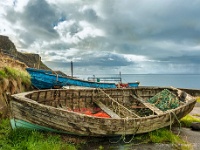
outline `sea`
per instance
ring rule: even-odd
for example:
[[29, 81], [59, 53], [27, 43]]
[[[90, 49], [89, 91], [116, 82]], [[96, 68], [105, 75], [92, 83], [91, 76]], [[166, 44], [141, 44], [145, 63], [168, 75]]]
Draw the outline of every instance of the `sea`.
[[[139, 81], [140, 82], [140, 86], [160, 86], [165, 87], [172, 86], [178, 88], [185, 88], [196, 89], [200, 89], [200, 74], [121, 74], [122, 81], [123, 83]], [[88, 80], [88, 77], [91, 77], [95, 76], [96, 78], [101, 77], [120, 77], [120, 75], [118, 74], [99, 74], [95, 75], [77, 75], [75, 76], [81, 79]]]

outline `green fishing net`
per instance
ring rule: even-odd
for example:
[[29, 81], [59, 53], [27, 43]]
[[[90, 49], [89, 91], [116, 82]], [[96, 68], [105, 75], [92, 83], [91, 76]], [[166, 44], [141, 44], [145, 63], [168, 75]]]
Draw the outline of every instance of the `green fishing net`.
[[179, 105], [179, 100], [177, 96], [168, 90], [166, 89], [164, 89], [164, 90], [158, 93], [154, 96], [148, 100], [147, 100], [148, 102], [153, 104], [158, 108], [163, 111], [165, 111], [171, 109], [177, 108]]

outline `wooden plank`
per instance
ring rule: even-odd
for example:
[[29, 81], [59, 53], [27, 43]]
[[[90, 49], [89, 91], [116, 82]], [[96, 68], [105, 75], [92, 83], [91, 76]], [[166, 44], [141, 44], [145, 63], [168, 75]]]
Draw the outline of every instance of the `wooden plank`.
[[135, 99], [142, 103], [143, 104], [148, 108], [154, 112], [158, 115], [165, 113], [159, 109], [152, 104], [144, 101], [144, 100], [136, 96], [131, 94], [130, 96], [131, 96]]
[[102, 103], [100, 101], [94, 100], [93, 102], [96, 104], [104, 111], [109, 115], [111, 116], [111, 118], [119, 119], [122, 117], [119, 116], [107, 107]]
[[121, 104], [111, 97], [101, 89], [98, 89], [100, 92], [109, 98], [109, 101], [110, 99], [112, 103], [116, 104], [116, 105], [120, 110], [121, 112], [125, 113], [125, 116], [128, 117], [133, 117], [133, 116], [138, 118], [141, 116], [139, 116], [135, 113], [130, 110]]

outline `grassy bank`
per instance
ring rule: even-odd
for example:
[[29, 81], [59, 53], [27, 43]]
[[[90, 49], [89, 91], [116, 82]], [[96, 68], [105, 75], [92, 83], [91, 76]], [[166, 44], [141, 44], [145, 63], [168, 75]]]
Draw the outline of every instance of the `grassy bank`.
[[[30, 86], [31, 82], [30, 80], [30, 76], [26, 70], [24, 69], [27, 67], [26, 64], [23, 63], [8, 56], [1, 53], [0, 54], [0, 87], [2, 90], [2, 88], [8, 92], [10, 92], [9, 85], [10, 83], [10, 89], [11, 87], [11, 86], [16, 88], [21, 88], [22, 86], [26, 86], [26, 87]], [[12, 92], [16, 92], [17, 89], [14, 90], [16, 91], [12, 91]], [[1, 90], [2, 92], [1, 93], [5, 91]], [[20, 90], [22, 89], [18, 89]]]
[[5, 150], [45, 150], [49, 149], [54, 150], [75, 150], [79, 148], [79, 145], [76, 145], [76, 146], [72, 144], [63, 142], [60, 136], [58, 135], [54, 135], [47, 133], [38, 132], [25, 129], [20, 129], [12, 130], [10, 126], [9, 121], [7, 118], [0, 123], [0, 149]]
[[[20, 129], [12, 130], [10, 126], [9, 121], [8, 119], [4, 119], [0, 124], [0, 149], [5, 150], [17, 149], [24, 150], [44, 150], [48, 149], [55, 150], [75, 150], [87, 148], [90, 148], [91, 144], [96, 146], [95, 147], [98, 149], [103, 149], [108, 145], [112, 145], [109, 141], [109, 140], [110, 139], [99, 138], [89, 138], [88, 142], [82, 142], [74, 144], [69, 141], [68, 140], [68, 135], [62, 136], [61, 136], [57, 134], [46, 133], [24, 129]], [[126, 143], [122, 143], [122, 147], [126, 147], [130, 145], [138, 144], [151, 143], [163, 143], [177, 145], [187, 145], [187, 146], [179, 148], [179, 149], [183, 149], [187, 150], [191, 149], [191, 146], [185, 141], [184, 141], [178, 136], [172, 133], [169, 129], [165, 128], [144, 134], [134, 136], [133, 141], [127, 144]], [[130, 140], [133, 137], [129, 137], [129, 139], [126, 137], [126, 141]], [[78, 140], [81, 137], [77, 137]], [[105, 141], [102, 143], [102, 139]], [[121, 142], [124, 140], [119, 141]], [[106, 140], [106, 145], [105, 143]]]
[[0, 70], [0, 121], [2, 117], [3, 118], [4, 118], [9, 115], [7, 114], [9, 113], [7, 107], [7, 94], [13, 94], [18, 93], [29, 90], [31, 86], [31, 80], [30, 75], [26, 71], [25, 69], [18, 66], [17, 67], [17, 62], [16, 64], [16, 68], [10, 67], [9, 65], [2, 67], [1, 65]]

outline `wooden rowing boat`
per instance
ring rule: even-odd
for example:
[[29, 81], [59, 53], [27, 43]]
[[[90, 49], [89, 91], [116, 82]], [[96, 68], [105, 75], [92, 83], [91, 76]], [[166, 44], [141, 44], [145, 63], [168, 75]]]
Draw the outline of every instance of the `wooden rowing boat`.
[[[29, 92], [11, 95], [9, 101], [11, 112], [11, 124], [13, 128], [23, 127], [27, 128], [57, 132], [62, 133], [74, 134], [84, 136], [112, 136], [136, 134], [144, 133], [148, 132], [171, 125], [189, 113], [193, 108], [196, 102], [195, 98], [188, 94], [176, 88], [152, 87], [137, 87], [139, 88], [111, 89], [54, 89], [33, 91]], [[166, 104], [171, 107], [161, 108]], [[165, 102], [162, 107], [161, 102]], [[95, 115], [101, 112], [101, 115]], [[153, 104], [152, 101], [156, 101]]]
[[38, 89], [45, 89], [56, 88], [60, 88], [64, 86], [78, 86], [82, 87], [99, 88], [108, 88], [127, 87], [138, 87], [138, 86], [140, 82], [137, 81], [125, 84], [118, 84], [106, 82], [99, 82], [83, 80], [75, 78], [73, 78], [70, 76], [64, 76], [57, 74], [53, 73], [52, 71], [39, 69], [31, 68], [26, 68], [27, 72], [29, 73], [31, 77], [31, 81], [33, 86]]

